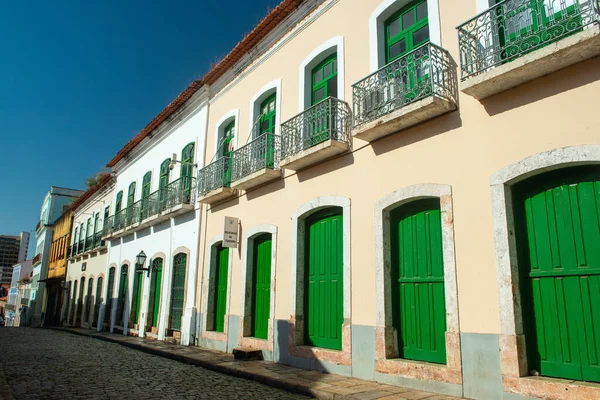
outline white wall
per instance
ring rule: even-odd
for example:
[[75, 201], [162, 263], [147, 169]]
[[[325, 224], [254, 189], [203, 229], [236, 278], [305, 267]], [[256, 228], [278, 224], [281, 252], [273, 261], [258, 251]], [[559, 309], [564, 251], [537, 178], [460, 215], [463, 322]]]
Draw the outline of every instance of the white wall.
[[[188, 286], [186, 294], [190, 300], [186, 300], [184, 315], [182, 322], [182, 343], [187, 344], [187, 339], [183, 339], [184, 335], [189, 335], [189, 320], [193, 311], [197, 263], [197, 252], [200, 208], [196, 202], [194, 212], [185, 213], [169, 220], [110, 242], [106, 276], [111, 266], [117, 266], [117, 279], [122, 264], [129, 262], [129, 304], [135, 275], [134, 270], [136, 255], [143, 250], [148, 257], [145, 268], [156, 253], [164, 253], [165, 257], [163, 265], [159, 330], [159, 339], [163, 339], [166, 326], [166, 313], [169, 303], [172, 259], [177, 248], [184, 247], [189, 249], [187, 279]], [[147, 144], [140, 144], [130, 159], [118, 163], [115, 169], [117, 175], [111, 210], [113, 216], [117, 192], [123, 191], [123, 209], [126, 205], [127, 192], [131, 182], [136, 182], [135, 202], [141, 199], [142, 178], [148, 171], [152, 171], [151, 193], [158, 190], [161, 163], [167, 158], [171, 158], [173, 153], [177, 153], [177, 159], [181, 162], [181, 153], [184, 147], [191, 142], [195, 142], [194, 159], [202, 169], [204, 153], [208, 106], [207, 102], [194, 99], [186, 111], [169, 124], [168, 130], [161, 126], [161, 131]], [[144, 273], [140, 321], [146, 317], [150, 278]], [[180, 177], [180, 163], [170, 173], [169, 182], [173, 182]], [[118, 293], [119, 279], [115, 280], [114, 293]], [[125, 309], [125, 320], [129, 315], [129, 305]], [[196, 178], [198, 169], [196, 167], [192, 175]]]

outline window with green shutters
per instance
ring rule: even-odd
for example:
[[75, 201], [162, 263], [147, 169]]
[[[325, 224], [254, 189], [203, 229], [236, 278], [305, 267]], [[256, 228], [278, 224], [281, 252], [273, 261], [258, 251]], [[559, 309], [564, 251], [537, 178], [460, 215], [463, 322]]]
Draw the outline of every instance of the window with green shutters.
[[548, 173], [529, 179], [515, 186], [513, 190], [513, 196], [524, 330], [528, 355], [528, 368], [546, 376], [576, 380], [600, 382], [600, 167], [577, 167]]
[[162, 201], [165, 199], [165, 188], [168, 186], [170, 177], [169, 178], [170, 168], [169, 168], [171, 161], [170, 157], [162, 162], [160, 167], [159, 188], [159, 200]]
[[93, 235], [93, 247], [96, 247], [96, 235], [99, 230], [99, 217], [100, 213], [98, 212], [96, 212], [94, 216]]
[[104, 208], [103, 225], [103, 229], [108, 226], [105, 224], [107, 224], [110, 213], [110, 207], [108, 206]]
[[400, 358], [446, 364], [445, 334], [446, 330], [446, 316], [445, 301], [440, 202], [439, 199], [425, 199], [411, 202], [392, 211], [390, 215], [390, 226], [392, 282], [392, 313], [393, 325], [398, 333], [398, 348]]
[[178, 253], [173, 260], [173, 269], [171, 291], [171, 296], [169, 318], [169, 325], [170, 329], [179, 331], [181, 328], [181, 322], [183, 311], [184, 302], [185, 284], [187, 257], [186, 253]]
[[128, 266], [124, 264], [121, 268], [118, 298], [117, 299], [117, 304], [115, 324], [123, 327], [124, 311], [125, 309], [128, 290]]
[[260, 105], [260, 109], [259, 132], [257, 136], [261, 135], [264, 133], [268, 133], [275, 134], [276, 103], [276, 93], [271, 94]]
[[96, 291], [94, 309], [92, 324], [92, 326], [96, 326], [97, 323], [99, 318], [99, 314], [100, 306], [102, 302], [103, 277], [99, 276], [97, 280], [96, 287]]
[[136, 273], [134, 277], [132, 296], [131, 313], [130, 317], [130, 321], [134, 324], [138, 324], [139, 320], [139, 314], [141, 302], [142, 290], [143, 273]]
[[115, 214], [122, 210], [122, 205], [123, 191], [119, 191], [117, 194], [116, 198], [115, 207]]
[[252, 312], [252, 322], [251, 331], [252, 336], [263, 339], [268, 339], [268, 329], [270, 314], [271, 278], [271, 265], [272, 245], [271, 234], [264, 234], [254, 239], [252, 274], [253, 283]]
[[314, 68], [313, 69], [311, 74], [312, 80], [312, 91], [311, 104], [314, 105], [327, 98], [328, 97], [337, 97], [338, 89], [337, 74], [338, 76], [337, 65], [337, 52], [328, 57]]
[[157, 258], [152, 261], [152, 266], [150, 286], [150, 292], [148, 302], [148, 316], [147, 323], [149, 327], [158, 327], [158, 317], [160, 309], [161, 288], [162, 278], [163, 258]]
[[194, 143], [190, 143], [186, 145], [182, 151], [182, 159], [181, 170], [180, 175], [184, 182], [182, 182], [185, 195], [186, 195], [186, 201], [189, 201], [191, 190], [191, 179], [193, 175], [194, 151]]
[[136, 182], [132, 182], [129, 186], [128, 191], [127, 204], [127, 208], [131, 207], [135, 201], [135, 194], [136, 186]]
[[343, 298], [343, 221], [341, 208], [324, 209], [311, 216], [306, 221], [305, 270], [305, 302], [304, 306], [305, 314], [305, 343], [309, 345], [337, 350], [342, 350]]
[[84, 241], [84, 248], [87, 249], [88, 249], [88, 242], [89, 238], [91, 235], [91, 231], [92, 221], [91, 217], [87, 219], [86, 226]]
[[213, 303], [215, 319], [214, 326], [214, 330], [218, 332], [224, 332], [224, 325], [226, 312], [227, 298], [228, 274], [229, 248], [222, 247], [222, 245], [219, 245], [215, 248], [216, 254], [213, 291], [214, 299]]
[[106, 303], [106, 307], [104, 317], [104, 322], [110, 323], [112, 309], [114, 292], [115, 274], [116, 267], [112, 267], [109, 269], [108, 280], [107, 294]]
[[421, 45], [429, 42], [429, 32], [427, 2], [426, 0], [419, 0], [411, 3], [397, 12], [385, 22], [385, 34], [386, 64], [417, 48]]
[[142, 189], [141, 198], [144, 199], [150, 194], [151, 186], [152, 173], [153, 172], [149, 171], [143, 176], [142, 185]]

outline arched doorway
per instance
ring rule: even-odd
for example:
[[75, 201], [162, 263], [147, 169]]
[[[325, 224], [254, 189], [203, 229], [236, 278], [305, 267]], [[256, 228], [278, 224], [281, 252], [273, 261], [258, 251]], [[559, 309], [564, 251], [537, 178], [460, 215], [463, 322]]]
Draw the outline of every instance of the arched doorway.
[[173, 268], [171, 292], [171, 297], [169, 315], [169, 329], [176, 331], [180, 331], [184, 305], [185, 283], [187, 260], [187, 254], [183, 253], [178, 253], [173, 259]]
[[148, 300], [148, 311], [146, 325], [147, 323], [147, 331], [151, 331], [152, 333], [156, 333], [155, 331], [158, 326], [159, 320], [162, 276], [163, 262], [163, 258], [155, 258], [152, 262], [152, 266], [150, 286], [150, 292]]

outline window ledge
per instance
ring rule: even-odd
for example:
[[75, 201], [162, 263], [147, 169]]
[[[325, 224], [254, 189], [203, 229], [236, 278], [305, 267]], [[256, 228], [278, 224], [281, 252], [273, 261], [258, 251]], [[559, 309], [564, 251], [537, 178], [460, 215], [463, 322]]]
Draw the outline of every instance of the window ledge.
[[532, 80], [594, 57], [600, 55], [600, 27], [597, 23], [582, 31], [541, 48], [505, 64], [492, 68], [485, 72], [467, 79], [460, 84], [461, 91], [479, 100], [486, 98]]
[[245, 190], [255, 187], [273, 180], [277, 179], [281, 177], [281, 170], [277, 169], [276, 170], [267, 168], [264, 168], [260, 170], [246, 176], [231, 183], [232, 189]]
[[561, 400], [582, 399], [595, 399], [600, 398], [600, 384], [591, 382], [577, 381], [541, 376], [511, 377], [503, 376], [503, 385], [505, 391], [538, 398], [549, 398]]
[[299, 170], [327, 159], [338, 154], [344, 153], [349, 150], [350, 145], [346, 142], [330, 139], [323, 142], [299, 152], [280, 161], [280, 167], [292, 170]]
[[237, 190], [227, 187], [222, 187], [209, 192], [205, 194], [198, 197], [198, 202], [205, 204], [212, 204], [217, 202], [231, 197], [237, 194]]
[[361, 125], [353, 129], [353, 137], [370, 142], [408, 128], [441, 115], [457, 109], [456, 103], [435, 95], [428, 97], [406, 106], [380, 117], [373, 121]]

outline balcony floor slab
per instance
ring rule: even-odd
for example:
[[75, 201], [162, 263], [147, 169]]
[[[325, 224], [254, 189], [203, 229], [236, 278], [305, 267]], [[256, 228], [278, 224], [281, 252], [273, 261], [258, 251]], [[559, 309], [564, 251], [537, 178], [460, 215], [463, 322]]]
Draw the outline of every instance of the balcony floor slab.
[[227, 187], [226, 187], [216, 189], [198, 197], [198, 202], [205, 204], [212, 204], [217, 202], [228, 198], [233, 196], [237, 194], [237, 190]]
[[596, 24], [588, 27], [582, 31], [550, 44], [505, 64], [492, 68], [485, 72], [467, 79], [460, 84], [461, 91], [477, 99], [481, 100], [524, 83], [594, 57], [600, 55], [600, 25]]
[[235, 189], [242, 190], [246, 190], [263, 184], [281, 177], [282, 173], [281, 169], [275, 169], [264, 168], [260, 170], [246, 176], [231, 183], [231, 187]]
[[371, 142], [380, 138], [400, 131], [454, 110], [457, 108], [455, 103], [444, 98], [434, 95], [415, 102], [376, 119], [372, 121], [361, 125], [353, 129], [352, 133], [355, 138]]
[[163, 216], [163, 220], [172, 217], [189, 212], [194, 210], [194, 205], [192, 204], [188, 204], [182, 203], [184, 204], [179, 204], [172, 207], [168, 208], [160, 214], [162, 218]]
[[348, 143], [331, 139], [329, 139], [296, 154], [281, 160], [280, 167], [292, 170], [299, 170], [320, 162], [339, 154], [343, 153], [349, 150], [350, 147]]

